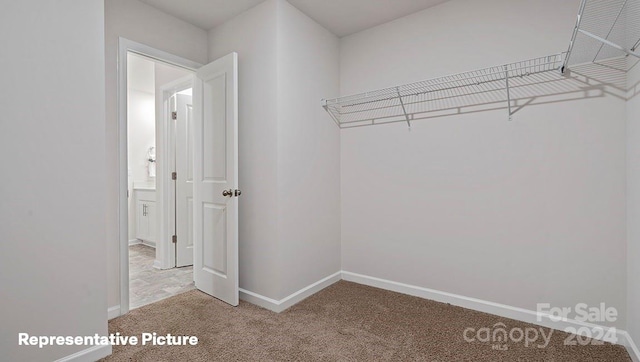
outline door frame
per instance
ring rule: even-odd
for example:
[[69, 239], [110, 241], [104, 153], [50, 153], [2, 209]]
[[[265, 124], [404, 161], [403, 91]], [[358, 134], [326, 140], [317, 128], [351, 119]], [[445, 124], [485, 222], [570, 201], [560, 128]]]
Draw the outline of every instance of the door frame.
[[[123, 315], [129, 312], [129, 277], [128, 198], [127, 123], [128, 125], [127, 114], [127, 54], [131, 52], [148, 57], [154, 60], [180, 67], [193, 72], [202, 66], [201, 64], [119, 36], [118, 44], [117, 75], [117, 108], [118, 122], [117, 126], [118, 142], [118, 183], [119, 187], [118, 208], [119, 242], [120, 302], [119, 315]], [[168, 238], [167, 225], [165, 221], [168, 217], [162, 196], [157, 201], [157, 209], [159, 214], [160, 228], [158, 244], [163, 244]], [[156, 177], [156, 193], [164, 196], [164, 177]], [[157, 170], [157, 175], [163, 175], [167, 174], [163, 160], [158, 157]], [[157, 123], [166, 124], [161, 116], [160, 120], [156, 119], [156, 127], [163, 127]], [[156, 135], [159, 129], [166, 135], [162, 128], [156, 128]]]
[[[172, 96], [179, 92], [193, 87], [193, 78], [196, 74], [178, 79], [160, 87], [162, 94], [163, 107], [162, 126], [164, 130], [162, 139], [160, 141], [163, 146], [163, 153], [164, 160], [168, 160], [172, 156], [170, 151], [175, 150], [175, 134], [173, 134], [169, 127], [171, 119], [171, 105], [169, 101]], [[176, 266], [176, 250], [175, 246], [165, 251], [165, 247], [173, 245], [168, 238], [167, 234], [161, 250], [156, 249], [156, 261], [158, 268], [163, 269], [172, 268]], [[175, 188], [169, 187], [164, 187], [160, 196], [166, 206], [163, 210], [166, 210], [165, 217], [161, 222], [167, 225], [173, 225], [175, 231], [175, 199], [176, 201]], [[165, 172], [163, 177], [164, 181], [164, 185], [171, 185], [173, 181], [169, 172]], [[165, 230], [169, 233], [172, 230]], [[158, 196], [157, 188], [156, 192]]]

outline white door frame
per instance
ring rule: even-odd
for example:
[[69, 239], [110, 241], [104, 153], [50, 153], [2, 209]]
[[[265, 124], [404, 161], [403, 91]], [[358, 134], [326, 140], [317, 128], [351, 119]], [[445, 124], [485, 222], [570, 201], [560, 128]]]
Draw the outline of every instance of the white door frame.
[[[177, 66], [194, 72], [203, 65], [149, 46], [120, 37], [118, 47], [118, 60], [117, 67], [118, 77], [117, 81], [118, 117], [118, 153], [119, 189], [118, 208], [120, 269], [120, 308], [119, 315], [125, 315], [129, 310], [129, 278], [128, 201], [127, 197], [128, 185], [127, 140], [127, 56], [128, 52], [136, 53], [159, 61]], [[168, 234], [166, 228], [168, 217], [164, 206], [166, 201], [161, 196], [157, 202], [157, 209], [159, 213], [160, 226], [158, 245], [167, 242]], [[156, 193], [164, 196], [165, 182], [164, 177], [157, 177], [156, 186]], [[167, 173], [162, 159], [158, 157], [157, 170], [157, 175], [163, 175]], [[162, 116], [156, 123], [165, 123]]]
[[[187, 76], [161, 86], [164, 113], [161, 119], [162, 125], [155, 124], [157, 128], [159, 126], [164, 129], [163, 136], [161, 140], [163, 152], [163, 159], [167, 160], [172, 156], [170, 147], [165, 147], [175, 140], [171, 139], [172, 134], [169, 130], [171, 106], [169, 102], [170, 98], [176, 93], [193, 87], [193, 76]], [[167, 234], [165, 235], [166, 239], [161, 249], [156, 249], [156, 262], [161, 270], [175, 267], [176, 254], [175, 245], [169, 241], [168, 236], [171, 230], [166, 230]], [[175, 193], [174, 188], [168, 187], [164, 187], [160, 196], [167, 206], [163, 210], [168, 210], [162, 223], [166, 222], [166, 225], [173, 225], [175, 229]], [[171, 185], [173, 181], [169, 172], [165, 172], [163, 176], [164, 181], [164, 185]], [[172, 245], [175, 247], [165, 250], [165, 247]], [[155, 192], [159, 195], [157, 187]], [[160, 177], [158, 172], [157, 177]]]

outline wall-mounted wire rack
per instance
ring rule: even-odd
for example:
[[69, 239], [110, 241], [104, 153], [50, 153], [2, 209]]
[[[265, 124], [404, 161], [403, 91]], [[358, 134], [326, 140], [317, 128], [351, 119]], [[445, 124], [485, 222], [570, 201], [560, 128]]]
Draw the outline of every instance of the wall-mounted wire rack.
[[536, 75], [557, 71], [558, 75], [573, 66], [628, 56], [640, 57], [640, 0], [582, 0], [569, 48], [567, 52], [428, 80], [342, 97], [322, 100], [322, 105], [340, 128], [347, 128], [399, 122], [406, 122], [410, 127], [413, 120], [432, 118], [428, 115], [443, 109], [453, 109], [468, 106], [468, 99], [481, 94], [494, 100], [499, 99], [507, 104], [509, 120], [514, 115], [512, 92], [514, 85], [522, 87], [526, 85], [526, 78], [532, 79], [531, 84], [535, 84]]
[[434, 110], [431, 105], [444, 99], [449, 99], [451, 104], [455, 104], [455, 99], [479, 93], [500, 93], [507, 104], [510, 118], [512, 116], [511, 81], [542, 73], [554, 71], [560, 72], [564, 63], [565, 53], [553, 55], [451, 75], [394, 87], [348, 96], [331, 99], [323, 100], [323, 106], [340, 128], [345, 128], [399, 122], [406, 122], [410, 127], [412, 121], [423, 118], [422, 116]]
[[564, 66], [568, 68], [575, 65], [590, 63], [596, 63], [615, 58], [632, 56], [640, 59], [640, 0], [582, 0]]

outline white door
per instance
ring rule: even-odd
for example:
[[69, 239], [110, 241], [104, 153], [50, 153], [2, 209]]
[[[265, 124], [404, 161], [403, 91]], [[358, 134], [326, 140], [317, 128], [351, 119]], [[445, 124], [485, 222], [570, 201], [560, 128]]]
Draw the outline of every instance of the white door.
[[194, 219], [194, 278], [196, 288], [234, 306], [238, 305], [239, 300], [238, 279], [238, 136], [238, 119], [237, 54], [232, 53], [209, 64], [198, 70], [194, 81], [193, 95], [194, 117], [194, 177], [193, 181]]
[[176, 158], [175, 162], [176, 178], [175, 184], [176, 206], [175, 218], [176, 226], [175, 234], [176, 236], [175, 250], [176, 254], [176, 267], [182, 267], [192, 265], [194, 258], [193, 228], [194, 224], [193, 211], [193, 120], [192, 97], [184, 94], [175, 94], [177, 99], [175, 126], [175, 146]]

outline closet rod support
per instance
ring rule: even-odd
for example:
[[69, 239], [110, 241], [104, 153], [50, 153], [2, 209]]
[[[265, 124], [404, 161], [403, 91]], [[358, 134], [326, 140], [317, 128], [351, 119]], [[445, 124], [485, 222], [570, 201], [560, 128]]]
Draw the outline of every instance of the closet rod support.
[[509, 75], [508, 66], [504, 65], [505, 75], [506, 88], [508, 107], [509, 121], [512, 121], [512, 116], [511, 101], [510, 92]]
[[638, 39], [638, 40], [631, 49], [631, 51], [635, 51], [639, 48], [637, 47], [640, 47], [640, 39]]
[[[605, 37], [607, 40], [615, 28], [621, 16], [622, 16], [626, 6], [628, 2], [628, 0], [624, 0], [624, 2], [619, 11], [609, 30], [609, 31]], [[595, 63], [603, 48], [605, 44], [604, 43], [600, 45], [600, 46], [597, 53], [596, 54], [591, 62]]]
[[341, 125], [337, 118], [333, 115], [333, 113], [329, 111], [328, 103], [326, 99], [322, 99], [321, 102], [322, 106], [325, 110], [331, 117], [336, 124], [341, 128]]
[[582, 21], [587, 0], [582, 0], [580, 6], [578, 14], [577, 19], [572, 35], [570, 43], [564, 63], [561, 69], [563, 74], [568, 67], [570, 58], [571, 57], [576, 40], [578, 32], [581, 26]]
[[622, 51], [629, 55], [632, 55], [638, 58], [640, 58], [640, 53], [634, 51], [623, 47], [606, 39], [603, 38], [584, 30], [580, 29], [578, 31], [583, 34], [587, 36], [592, 38], [612, 47]]
[[398, 98], [404, 114], [405, 116], [405, 118], [409, 128], [411, 128], [411, 125], [409, 116], [407, 113], [401, 94], [399, 90], [399, 87], [396, 87], [396, 91], [398, 95]]

